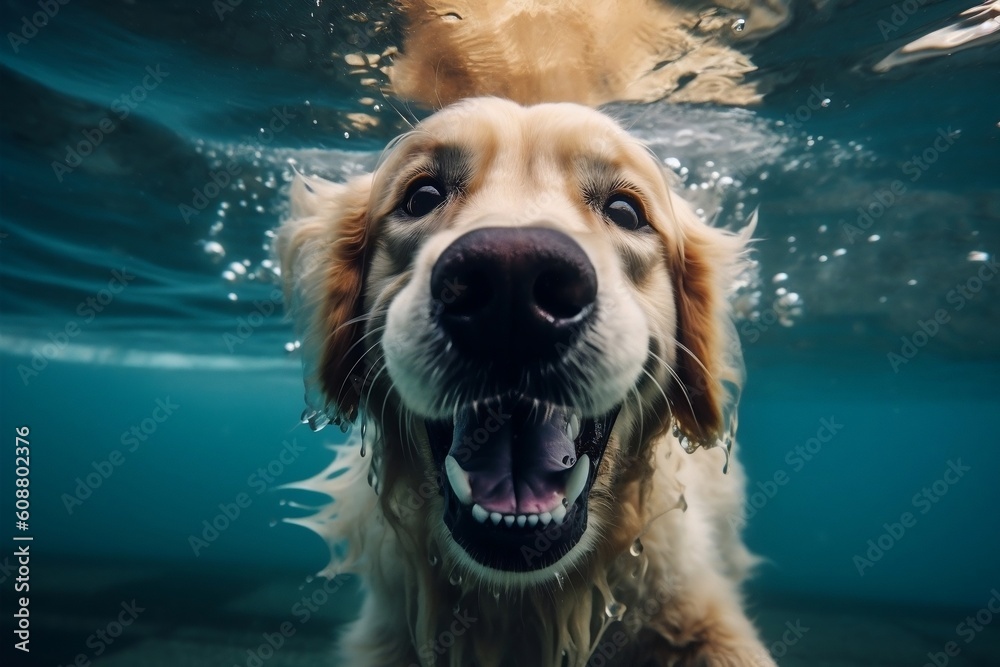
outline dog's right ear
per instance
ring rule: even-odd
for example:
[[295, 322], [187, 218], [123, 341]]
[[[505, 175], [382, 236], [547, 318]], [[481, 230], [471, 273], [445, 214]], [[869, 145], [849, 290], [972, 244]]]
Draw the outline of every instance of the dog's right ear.
[[291, 217], [280, 228], [276, 244], [284, 285], [286, 308], [293, 318], [301, 346], [307, 406], [335, 420], [353, 420], [359, 408], [363, 379], [361, 338], [364, 330], [363, 311], [363, 291], [369, 247], [369, 206], [372, 184], [371, 174], [356, 178], [342, 185], [318, 178], [297, 175], [291, 187]]

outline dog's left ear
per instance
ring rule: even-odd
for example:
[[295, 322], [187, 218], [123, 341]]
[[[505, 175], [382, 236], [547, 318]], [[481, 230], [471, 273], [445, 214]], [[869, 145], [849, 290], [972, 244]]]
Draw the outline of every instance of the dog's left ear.
[[671, 261], [677, 310], [676, 359], [678, 380], [673, 382], [668, 393], [674, 417], [682, 433], [694, 444], [713, 445], [726, 435], [727, 412], [736, 398], [733, 394], [742, 382], [743, 369], [738, 337], [732, 322], [728, 293], [746, 260], [748, 238], [753, 229], [753, 222], [739, 235], [707, 225], [699, 219], [686, 201], [671, 192], [673, 214], [680, 228], [680, 236], [671, 253]]
[[363, 316], [363, 290], [369, 245], [369, 206], [373, 177], [367, 174], [341, 185], [315, 177], [297, 176], [291, 188], [291, 215], [278, 232], [277, 247], [285, 289], [286, 307], [294, 319], [296, 332], [300, 338], [308, 408], [334, 419], [354, 420], [359, 407], [363, 379], [361, 338], [365, 327]]

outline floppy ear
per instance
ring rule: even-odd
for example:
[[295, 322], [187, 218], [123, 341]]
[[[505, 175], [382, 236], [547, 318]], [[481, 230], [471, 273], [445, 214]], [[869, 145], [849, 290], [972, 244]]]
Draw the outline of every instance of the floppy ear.
[[742, 357], [738, 338], [731, 319], [731, 308], [727, 294], [746, 261], [746, 247], [755, 220], [739, 235], [707, 225], [698, 218], [688, 203], [671, 193], [672, 208], [681, 231], [672, 260], [677, 316], [677, 376], [668, 393], [674, 416], [682, 432], [695, 444], [711, 446], [726, 436], [729, 425], [728, 409], [733, 408], [743, 377]]
[[373, 176], [365, 175], [341, 185], [315, 177], [297, 176], [291, 188], [291, 217], [280, 228], [277, 239], [277, 249], [283, 277], [287, 307], [293, 318], [301, 344], [307, 404], [314, 412], [323, 413], [336, 422], [354, 419], [359, 406], [363, 372], [360, 361], [364, 351], [360, 343], [365, 323], [361, 320], [369, 235], [368, 212]]

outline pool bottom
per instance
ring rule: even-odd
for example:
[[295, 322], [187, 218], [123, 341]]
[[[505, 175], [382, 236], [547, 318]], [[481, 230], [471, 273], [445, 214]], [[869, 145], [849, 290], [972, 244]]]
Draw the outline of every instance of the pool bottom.
[[[212, 567], [189, 571], [158, 564], [34, 562], [31, 574], [31, 653], [10, 664], [66, 666], [94, 662], [104, 667], [215, 666], [253, 667], [334, 666], [333, 640], [346, 622], [355, 617], [362, 598], [355, 579], [347, 577], [331, 581], [281, 572]], [[752, 593], [751, 613], [778, 664], [791, 667], [920, 666], [927, 664], [974, 666], [996, 665], [1000, 656], [1000, 622], [986, 625], [970, 636], [970, 625], [959, 634], [956, 627], [977, 610], [917, 609], [856, 602], [770, 596]], [[960, 651], [956, 656], [947, 656], [948, 643], [953, 641]]]

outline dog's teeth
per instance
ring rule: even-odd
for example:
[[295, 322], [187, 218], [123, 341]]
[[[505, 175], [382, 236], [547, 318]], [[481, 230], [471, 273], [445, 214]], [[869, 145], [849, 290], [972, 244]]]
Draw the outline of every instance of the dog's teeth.
[[445, 460], [445, 466], [446, 472], [451, 488], [459, 502], [464, 505], [468, 505], [472, 504], [472, 496], [468, 473], [462, 469], [456, 459], [452, 456], [448, 455]]
[[576, 440], [580, 432], [580, 417], [575, 413], [570, 416], [570, 418], [566, 428], [566, 433], [570, 440]]
[[551, 516], [556, 525], [561, 525], [566, 515], [567, 511], [566, 507], [561, 504], [551, 511]]
[[531, 514], [527, 516], [527, 522], [530, 527], [535, 527], [539, 520], [538, 514]]
[[549, 512], [545, 512], [539, 515], [539, 519], [543, 526], [548, 526], [552, 519], [552, 514]]
[[523, 528], [525, 526], [527, 519], [526, 515], [517, 515], [516, 519], [518, 526]]
[[504, 514], [503, 519], [504, 522], [507, 527], [511, 527], [515, 521], [515, 517], [512, 515], [505, 515]]
[[580, 457], [567, 479], [566, 490], [566, 496], [567, 504], [571, 505], [576, 502], [585, 487], [589, 474], [589, 456], [585, 454]]
[[474, 504], [472, 509], [472, 513], [473, 517], [476, 521], [480, 523], [484, 523], [489, 516], [489, 513], [482, 507], [478, 504]]
[[498, 525], [502, 518], [502, 515], [496, 512], [494, 512], [489, 515], [490, 519], [494, 525]]

